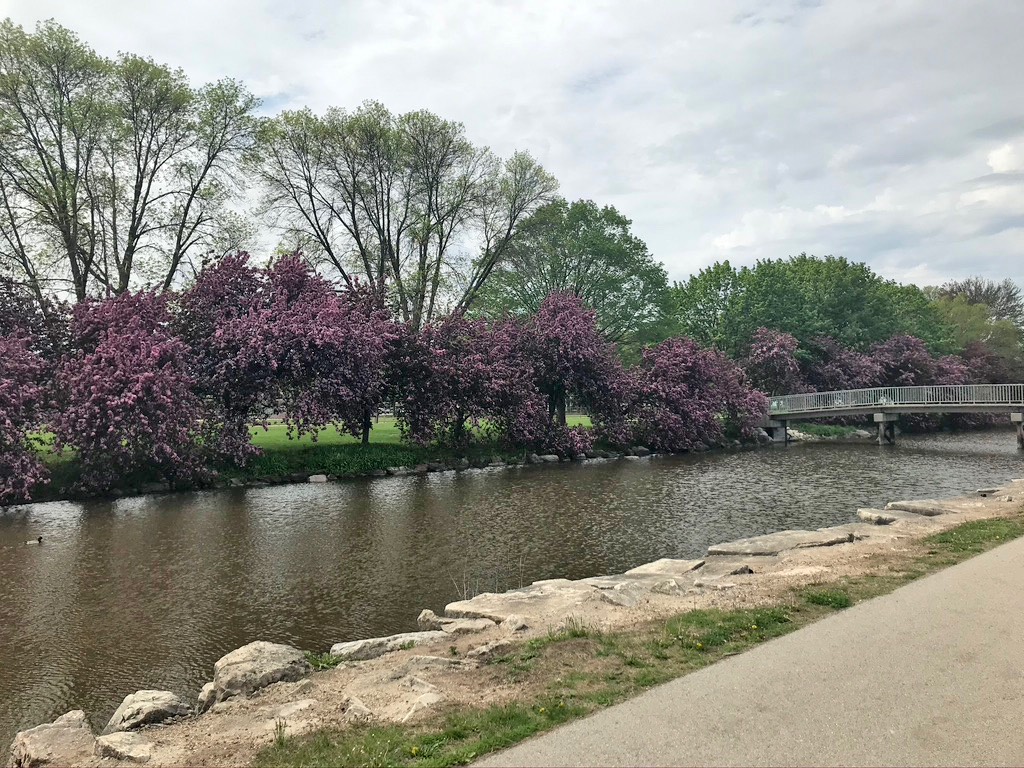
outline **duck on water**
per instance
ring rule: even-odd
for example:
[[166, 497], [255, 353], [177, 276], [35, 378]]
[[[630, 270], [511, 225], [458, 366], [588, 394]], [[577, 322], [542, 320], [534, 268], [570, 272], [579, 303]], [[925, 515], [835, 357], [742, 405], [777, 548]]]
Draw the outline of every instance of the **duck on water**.
[[37, 539], [25, 541], [25, 545], [41, 545], [43, 542], [43, 538], [41, 535], [36, 538]]

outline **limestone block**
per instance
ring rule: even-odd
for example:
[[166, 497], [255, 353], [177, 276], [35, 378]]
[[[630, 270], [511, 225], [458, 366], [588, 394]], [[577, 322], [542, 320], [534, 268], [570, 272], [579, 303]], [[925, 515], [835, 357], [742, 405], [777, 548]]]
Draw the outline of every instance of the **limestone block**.
[[353, 661], [373, 659], [388, 653], [447, 638], [447, 632], [434, 630], [421, 632], [402, 633], [390, 636], [338, 643], [331, 647], [330, 654], [335, 657]]
[[236, 696], [244, 696], [277, 682], [294, 682], [309, 674], [311, 669], [302, 652], [290, 646], [262, 641], [256, 641], [231, 652], [217, 661], [214, 667], [214, 702], [220, 702]]
[[147, 725], [190, 714], [190, 707], [177, 695], [170, 691], [152, 690], [141, 690], [127, 696], [112, 716], [104, 730], [104, 734], [132, 730]]

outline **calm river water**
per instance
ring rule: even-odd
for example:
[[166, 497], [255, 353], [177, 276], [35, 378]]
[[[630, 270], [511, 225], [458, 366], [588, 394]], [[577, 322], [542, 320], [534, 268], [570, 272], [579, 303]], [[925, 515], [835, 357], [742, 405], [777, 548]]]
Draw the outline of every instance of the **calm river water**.
[[[107, 503], [46, 503], [0, 511], [0, 745], [6, 746], [17, 729], [41, 723], [74, 708], [84, 708], [96, 726], [102, 726], [125, 695], [141, 688], [168, 689], [194, 697], [221, 655], [252, 640], [265, 639], [323, 652], [334, 642], [411, 630], [422, 607], [440, 610], [463, 591], [507, 589], [545, 578], [615, 573], [660, 557], [699, 557], [711, 543], [788, 528], [814, 528], [853, 520], [857, 506], [876, 506], [899, 497], [949, 496], [1024, 475], [1024, 460], [1009, 429], [992, 432], [903, 438], [897, 448], [827, 443], [737, 453], [478, 471], [322, 485], [301, 485], [134, 498]], [[43, 546], [22, 545], [42, 534]]]

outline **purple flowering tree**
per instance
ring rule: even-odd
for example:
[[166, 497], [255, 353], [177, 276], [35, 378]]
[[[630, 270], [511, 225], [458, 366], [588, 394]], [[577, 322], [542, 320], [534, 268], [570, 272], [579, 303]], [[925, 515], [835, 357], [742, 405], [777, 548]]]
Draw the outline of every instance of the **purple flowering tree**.
[[808, 359], [803, 365], [803, 377], [812, 391], [832, 391], [864, 388], [874, 386], [882, 377], [881, 366], [871, 355], [847, 348], [829, 337], [820, 336], [812, 340], [808, 346]]
[[494, 323], [457, 317], [427, 326], [417, 335], [409, 334], [403, 341], [398, 359], [398, 392], [395, 398], [395, 412], [404, 436], [421, 444], [436, 442], [463, 449], [477, 430], [507, 443], [528, 444], [538, 442], [544, 435], [543, 403], [533, 388], [531, 370], [522, 343], [522, 328], [512, 321]]
[[177, 331], [190, 350], [190, 373], [206, 414], [203, 429], [205, 447], [214, 458], [242, 465], [258, 451], [251, 443], [250, 425], [265, 423], [266, 412], [276, 405], [275, 362], [267, 352], [265, 342], [269, 315], [263, 309], [268, 300], [267, 274], [250, 266], [248, 253], [226, 256], [201, 272], [192, 286], [179, 296], [176, 322]]
[[67, 305], [51, 297], [36, 297], [21, 285], [0, 275], [0, 337], [18, 333], [29, 340], [31, 348], [37, 352], [48, 362], [54, 363], [66, 345], [70, 310]]
[[128, 478], [159, 478], [171, 483], [196, 479], [202, 472], [198, 439], [202, 412], [189, 371], [189, 351], [183, 342], [171, 334], [171, 318], [165, 296], [140, 292], [101, 302], [79, 304], [75, 309], [71, 327], [72, 353], [63, 361], [56, 378], [60, 406], [53, 422], [58, 448], [71, 447], [77, 451], [83, 488], [105, 491]]
[[380, 408], [388, 392], [389, 360], [400, 331], [370, 293], [357, 285], [339, 295], [329, 283], [314, 273], [298, 253], [285, 257], [266, 270], [252, 268], [247, 253], [225, 258], [199, 275], [196, 284], [180, 297], [179, 328], [194, 354], [195, 374], [199, 395], [212, 413], [207, 428], [208, 442], [223, 459], [242, 464], [259, 450], [251, 444], [250, 427], [263, 424], [269, 412], [282, 413], [293, 435], [313, 434], [330, 425], [368, 441], [373, 416]]
[[564, 455], [574, 455], [586, 452], [592, 447], [593, 433], [580, 427], [567, 428], [566, 409], [569, 401], [591, 416], [604, 435], [620, 434], [623, 412], [623, 384], [628, 381], [613, 344], [607, 342], [599, 330], [595, 311], [586, 308], [578, 297], [563, 293], [551, 293], [542, 304], [537, 314], [527, 320], [524, 327], [523, 342], [533, 373], [534, 385], [546, 404], [546, 435], [543, 441], [545, 449]]
[[32, 338], [26, 333], [18, 332], [0, 336], [0, 505], [31, 499], [32, 488], [47, 481], [48, 475], [28, 435], [39, 428], [48, 402], [47, 377], [49, 367], [41, 356], [32, 349]]
[[264, 331], [261, 340], [272, 366], [276, 389], [281, 395], [287, 422], [299, 434], [313, 434], [329, 424], [368, 443], [373, 417], [380, 409], [388, 392], [389, 361], [400, 334], [397, 327], [379, 306], [376, 295], [358, 284], [339, 295], [329, 283], [314, 273], [298, 254], [279, 260], [268, 272], [269, 304], [261, 311]]
[[879, 367], [876, 380], [869, 386], [905, 386], [924, 385], [936, 383], [936, 360], [930, 353], [922, 340], [911, 336], [897, 335], [872, 347], [871, 356]]
[[741, 368], [718, 351], [703, 348], [690, 339], [672, 338], [644, 351], [637, 375], [638, 387], [633, 412], [637, 438], [654, 449], [668, 451], [685, 451], [704, 445], [709, 446], [721, 444], [730, 436], [749, 438], [767, 411], [768, 401], [764, 394], [750, 387]]
[[743, 366], [752, 385], [770, 395], [798, 393], [806, 391], [797, 357], [798, 340], [790, 334], [762, 327], [757, 329], [753, 334], [747, 356], [743, 362]]

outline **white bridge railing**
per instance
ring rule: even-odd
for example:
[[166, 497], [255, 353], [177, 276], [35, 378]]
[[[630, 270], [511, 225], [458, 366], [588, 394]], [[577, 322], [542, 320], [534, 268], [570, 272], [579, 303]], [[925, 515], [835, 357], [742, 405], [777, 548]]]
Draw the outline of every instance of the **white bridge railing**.
[[770, 398], [769, 412], [772, 417], [808, 412], [877, 408], [882, 411], [892, 407], [925, 406], [932, 408], [943, 405], [976, 406], [1009, 406], [1020, 405], [1024, 410], [1024, 384], [975, 384], [971, 385], [953, 385], [890, 387], [774, 396]]

